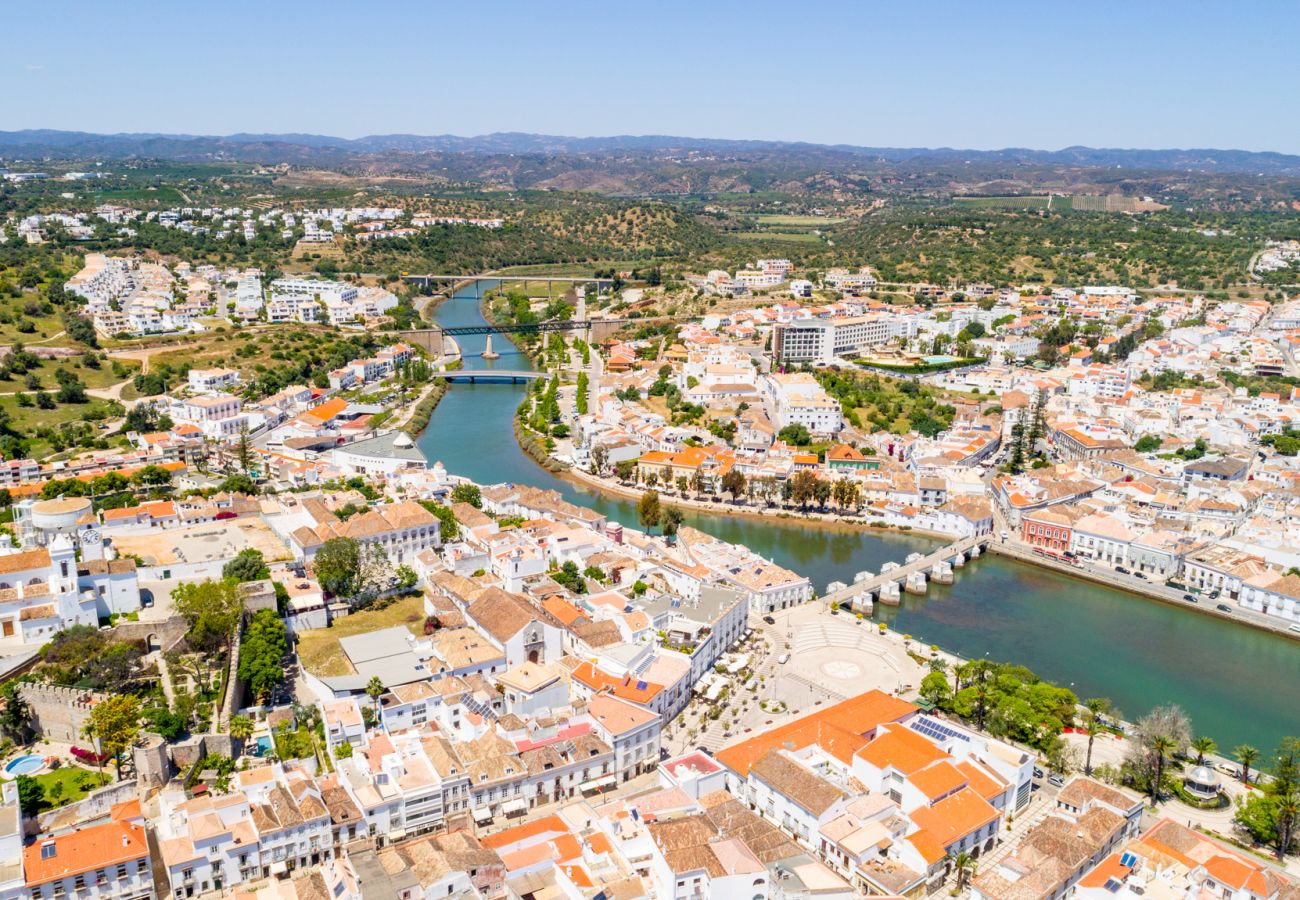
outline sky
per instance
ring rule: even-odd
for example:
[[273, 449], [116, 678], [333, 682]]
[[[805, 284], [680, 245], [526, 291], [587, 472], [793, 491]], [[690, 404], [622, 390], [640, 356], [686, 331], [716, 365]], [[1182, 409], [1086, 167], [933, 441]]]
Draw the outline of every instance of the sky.
[[1023, 147], [1226, 148], [1300, 153], [1300, 52], [1300, 1], [1252, 0], [1248, 3], [1149, 0], [1058, 2], [859, 0], [581, 2], [442, 0], [147, 2], [43, 2], [7, 4], [3, 19], [8, 38], [0, 58], [0, 128], [207, 134], [304, 132], [348, 137], [393, 133], [477, 135], [501, 130], [579, 136], [654, 134], [903, 147]]

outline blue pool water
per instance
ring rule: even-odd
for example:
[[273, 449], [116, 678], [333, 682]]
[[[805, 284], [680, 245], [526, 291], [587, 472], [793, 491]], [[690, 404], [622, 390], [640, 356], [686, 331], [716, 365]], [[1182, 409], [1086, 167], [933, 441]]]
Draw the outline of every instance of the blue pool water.
[[273, 743], [271, 737], [267, 735], [262, 735], [258, 737], [256, 742], [258, 750], [257, 755], [262, 757], [273, 750]]
[[29, 754], [17, 758], [8, 763], [5, 767], [6, 772], [13, 775], [31, 775], [44, 767], [45, 763], [43, 756]]

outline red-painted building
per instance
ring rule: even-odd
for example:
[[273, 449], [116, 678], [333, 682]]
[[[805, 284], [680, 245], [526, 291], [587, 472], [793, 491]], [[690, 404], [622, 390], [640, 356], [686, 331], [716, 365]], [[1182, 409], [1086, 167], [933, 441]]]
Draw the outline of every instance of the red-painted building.
[[1032, 546], [1052, 553], [1063, 553], [1071, 549], [1073, 519], [1065, 513], [1048, 509], [1043, 509], [1024, 514], [1021, 521], [1021, 539]]

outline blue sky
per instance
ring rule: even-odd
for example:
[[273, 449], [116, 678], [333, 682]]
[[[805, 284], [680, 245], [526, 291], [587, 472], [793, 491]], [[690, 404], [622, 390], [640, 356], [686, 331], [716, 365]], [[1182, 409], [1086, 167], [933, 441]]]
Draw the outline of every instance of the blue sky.
[[554, 2], [282, 0], [154, 3], [45, 1], [5, 7], [6, 52], [0, 56], [0, 129], [49, 128], [103, 132], [310, 132], [352, 137], [375, 133], [462, 134], [519, 131], [572, 135], [653, 134], [790, 140], [882, 146], [1023, 147], [1216, 147], [1300, 153], [1300, 57], [1293, 42], [1300, 31], [1300, 2], [1052, 2], [846, 2]]

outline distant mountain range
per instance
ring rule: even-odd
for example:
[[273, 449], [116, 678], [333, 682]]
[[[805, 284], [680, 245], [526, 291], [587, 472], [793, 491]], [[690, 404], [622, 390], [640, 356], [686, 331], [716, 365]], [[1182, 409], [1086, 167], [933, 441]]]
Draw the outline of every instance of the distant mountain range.
[[373, 135], [355, 139], [309, 134], [237, 134], [222, 136], [152, 133], [106, 134], [41, 129], [0, 132], [0, 156], [11, 158], [144, 158], [194, 162], [221, 160], [308, 165], [339, 164], [387, 155], [414, 156], [425, 154], [558, 157], [566, 156], [667, 158], [720, 155], [740, 160], [750, 155], [826, 161], [838, 158], [846, 162], [895, 164], [931, 160], [941, 164], [1021, 165], [1135, 169], [1149, 171], [1300, 176], [1300, 156], [1279, 153], [1213, 149], [1122, 149], [1073, 147], [1052, 151], [1017, 148], [985, 151], [944, 148], [892, 148], [749, 140], [733, 140], [651, 135], [582, 138], [507, 132], [468, 137], [449, 135]]

